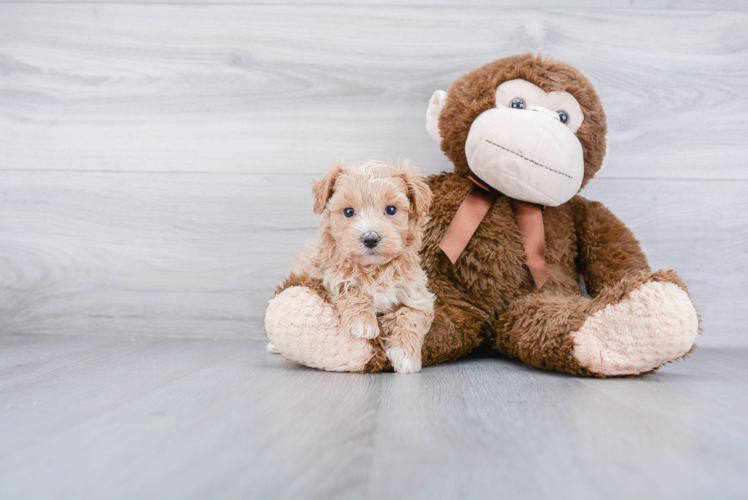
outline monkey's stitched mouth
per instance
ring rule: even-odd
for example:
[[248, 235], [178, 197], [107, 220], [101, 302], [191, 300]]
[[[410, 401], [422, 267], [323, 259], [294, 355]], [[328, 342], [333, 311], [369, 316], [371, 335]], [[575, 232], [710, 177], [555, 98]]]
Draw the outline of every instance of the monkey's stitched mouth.
[[557, 174], [564, 176], [570, 179], [573, 179], [573, 177], [565, 173], [556, 170], [552, 168], [548, 167], [526, 157], [519, 153], [490, 141], [490, 140], [486, 139], [486, 142], [497, 147], [515, 155], [525, 160], [538, 166], [546, 169]]

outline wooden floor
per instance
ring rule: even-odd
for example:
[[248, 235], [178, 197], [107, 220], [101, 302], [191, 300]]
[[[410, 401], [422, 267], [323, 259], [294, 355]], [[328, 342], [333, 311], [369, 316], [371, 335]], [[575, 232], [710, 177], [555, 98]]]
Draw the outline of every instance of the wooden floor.
[[637, 499], [659, 498], [744, 499], [748, 494], [748, 349], [705, 348], [655, 374], [633, 379], [594, 380], [543, 372], [506, 359], [473, 359], [427, 368], [415, 375], [377, 374], [358, 375], [327, 373], [299, 366], [265, 351], [264, 342], [247, 340], [73, 337], [19, 335], [0, 338], [0, 499], [91, 498], [128, 499], [470, 498]]
[[[264, 2], [248, 0], [82, 0], [26, 1], [0, 0], [0, 499], [211, 499], [344, 498], [748, 499], [748, 38], [748, 1], [670, 0], [352, 0]], [[591, 380], [541, 372], [509, 360], [477, 359], [428, 368], [415, 376], [330, 374], [307, 369], [264, 352], [260, 315], [305, 239], [316, 233], [310, 185], [332, 161], [409, 158], [429, 175], [452, 167], [424, 129], [429, 96], [467, 71], [500, 57], [530, 51], [575, 64], [594, 83], [608, 115], [610, 164], [581, 194], [605, 204], [635, 232], [654, 269], [676, 269], [684, 278], [703, 321], [702, 348], [686, 361], [637, 379]]]

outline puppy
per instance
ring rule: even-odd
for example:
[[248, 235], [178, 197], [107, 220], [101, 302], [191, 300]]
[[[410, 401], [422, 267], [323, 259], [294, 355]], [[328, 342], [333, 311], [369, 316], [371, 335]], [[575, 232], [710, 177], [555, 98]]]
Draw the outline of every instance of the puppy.
[[314, 183], [315, 213], [322, 215], [319, 225], [319, 235], [308, 241], [290, 273], [321, 281], [339, 315], [341, 326], [353, 336], [370, 339], [383, 335], [386, 354], [398, 373], [412, 373], [421, 370], [421, 346], [433, 320], [434, 295], [427, 290], [427, 278], [420, 265], [419, 251], [421, 244], [422, 228], [426, 221], [432, 194], [419, 170], [405, 162], [399, 162], [395, 166], [375, 161], [366, 161], [346, 166], [334, 164], [324, 178]]

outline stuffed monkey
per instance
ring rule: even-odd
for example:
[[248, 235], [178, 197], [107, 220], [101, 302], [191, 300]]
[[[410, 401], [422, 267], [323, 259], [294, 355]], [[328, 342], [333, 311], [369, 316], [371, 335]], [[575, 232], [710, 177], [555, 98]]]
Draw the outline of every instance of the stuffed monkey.
[[[645, 374], [692, 351], [700, 322], [682, 279], [673, 271], [652, 271], [632, 232], [601, 203], [589, 201], [577, 194], [604, 165], [607, 150], [605, 114], [592, 84], [575, 68], [560, 62], [526, 54], [497, 60], [460, 77], [447, 91], [434, 92], [427, 113], [427, 129], [453, 163], [455, 171], [429, 177], [434, 199], [420, 252], [431, 290], [436, 294], [435, 319], [422, 347], [423, 366], [460, 359], [480, 346], [488, 346], [503, 354], [540, 368], [582, 376], [606, 377]], [[370, 340], [356, 338], [341, 330], [335, 313], [319, 283], [297, 276], [281, 285], [265, 313], [266, 334], [283, 356], [311, 367], [335, 371], [371, 372], [390, 369], [381, 338]], [[581, 273], [590, 298], [582, 297], [577, 279]]]

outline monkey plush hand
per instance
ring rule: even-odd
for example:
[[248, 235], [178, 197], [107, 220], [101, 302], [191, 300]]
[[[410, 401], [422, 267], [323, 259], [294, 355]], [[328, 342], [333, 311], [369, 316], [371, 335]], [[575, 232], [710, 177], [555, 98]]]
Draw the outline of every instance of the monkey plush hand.
[[[453, 163], [454, 171], [429, 178], [434, 200], [421, 251], [422, 264], [429, 277], [429, 287], [436, 295], [435, 318], [422, 348], [423, 366], [462, 358], [482, 344], [537, 367], [584, 376], [606, 377], [647, 373], [693, 350], [699, 321], [684, 283], [674, 271], [652, 271], [632, 232], [600, 203], [581, 198], [577, 193], [603, 166], [607, 150], [605, 113], [591, 83], [576, 69], [563, 63], [526, 54], [494, 61], [461, 77], [446, 91], [435, 91], [427, 111], [427, 129]], [[279, 318], [267, 333], [282, 354], [310, 366], [337, 371], [377, 371], [390, 368], [380, 342], [353, 338], [341, 331], [330, 305], [313, 285], [301, 283], [280, 292], [271, 302], [267, 313]], [[319, 345], [318, 353], [301, 359], [296, 354], [299, 343]], [[577, 275], [582, 274], [590, 298], [581, 297]]]

